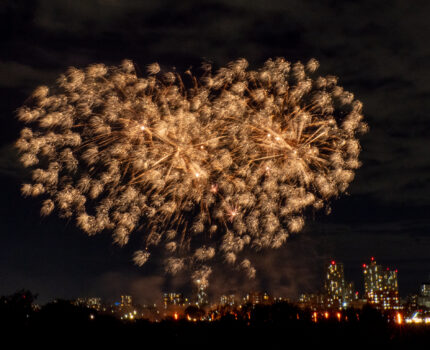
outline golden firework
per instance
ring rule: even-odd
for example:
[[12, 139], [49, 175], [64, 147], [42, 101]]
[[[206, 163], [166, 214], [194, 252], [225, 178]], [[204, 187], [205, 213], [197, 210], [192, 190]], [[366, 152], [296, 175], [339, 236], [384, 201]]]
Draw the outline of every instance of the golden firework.
[[311, 59], [305, 66], [299, 62], [292, 65], [283, 58], [267, 61], [259, 71], [247, 70], [247, 60], [240, 59], [213, 73], [207, 65], [205, 75], [198, 79], [188, 72], [182, 77], [175, 72], [162, 73], [158, 64], [149, 65], [147, 78], [137, 77], [132, 62], [126, 60], [119, 66], [92, 65], [83, 70], [70, 68], [52, 89], [44, 86], [37, 88], [27, 103], [17, 111], [19, 119], [27, 124], [16, 144], [21, 153], [21, 162], [32, 169], [33, 182], [22, 185], [23, 195], [45, 196], [40, 214], [47, 215], [56, 210], [61, 217], [74, 217], [78, 226], [90, 235], [106, 230], [112, 230], [115, 243], [122, 245], [127, 243], [131, 232], [137, 231], [143, 234], [144, 249], [135, 252], [135, 264], [142, 265], [149, 259], [151, 245], [165, 245], [166, 271], [174, 273], [187, 266], [201, 266], [194, 275], [205, 281], [211, 270], [205, 263], [221, 253], [227, 262], [245, 270], [251, 278], [256, 272], [243, 248], [277, 248], [283, 245], [291, 233], [300, 231], [304, 224], [304, 211], [308, 208], [321, 209], [332, 198], [345, 191], [360, 164], [358, 157], [360, 150], [357, 134], [366, 131], [367, 126], [362, 120], [361, 103], [337, 85], [336, 77], [314, 77], [319, 62]]

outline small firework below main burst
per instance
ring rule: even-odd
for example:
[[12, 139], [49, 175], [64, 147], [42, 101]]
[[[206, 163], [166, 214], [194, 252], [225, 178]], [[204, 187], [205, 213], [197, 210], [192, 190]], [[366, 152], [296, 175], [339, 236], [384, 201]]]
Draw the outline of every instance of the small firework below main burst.
[[165, 270], [173, 274], [187, 267], [195, 271], [190, 276], [206, 282], [211, 271], [210, 261], [221, 254], [224, 261], [244, 271], [251, 279], [256, 273], [249, 257], [251, 249], [278, 248], [285, 243], [290, 233], [298, 232], [304, 227], [304, 210], [327, 208], [329, 199], [345, 192], [360, 164], [358, 157], [360, 150], [357, 135], [368, 130], [361, 113], [362, 105], [352, 94], [342, 89], [334, 76], [318, 77], [314, 75], [319, 63], [314, 58], [305, 65], [299, 62], [292, 64], [279, 57], [267, 62], [257, 71], [247, 70], [247, 60], [240, 59], [213, 73], [207, 63], [202, 78], [196, 78], [188, 71], [182, 77], [175, 72], [163, 72], [157, 63], [148, 66], [148, 77], [137, 77], [132, 61], [125, 61], [119, 66], [107, 67], [99, 63], [83, 69], [70, 68], [51, 89], [43, 86], [36, 89], [26, 105], [19, 109], [18, 118], [26, 124], [16, 145], [21, 153], [21, 162], [32, 169], [32, 182], [23, 185], [22, 193], [27, 196], [44, 196], [41, 215], [50, 215], [55, 209], [62, 218], [75, 218], [77, 225], [90, 235], [106, 230], [112, 231], [115, 242], [124, 246], [134, 230], [142, 235], [145, 247], [134, 254], [134, 262], [141, 267], [150, 257], [151, 246], [165, 246]]

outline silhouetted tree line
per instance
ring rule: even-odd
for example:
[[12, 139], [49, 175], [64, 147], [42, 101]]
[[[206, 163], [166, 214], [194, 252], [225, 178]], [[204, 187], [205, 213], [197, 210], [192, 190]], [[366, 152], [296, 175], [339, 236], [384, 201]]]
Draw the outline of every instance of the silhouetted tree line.
[[30, 321], [34, 314], [33, 303], [37, 295], [33, 295], [30, 291], [26, 290], [21, 290], [9, 296], [4, 296], [0, 297], [0, 318], [1, 326], [10, 325], [28, 325]]
[[[205, 315], [205, 311], [196, 307], [188, 307], [179, 320], [168, 318], [158, 322], [141, 319], [124, 322], [110, 315], [106, 315], [85, 307], [76, 305], [66, 300], [56, 300], [36, 309], [34, 302], [37, 296], [25, 289], [11, 295], [0, 297], [0, 325], [3, 335], [14, 330], [26, 335], [26, 339], [34, 339], [38, 337], [69, 339], [89, 339], [95, 344], [110, 344], [111, 339], [132, 341], [155, 342], [161, 348], [174, 345], [175, 349], [201, 346], [212, 347], [242, 348], [248, 346], [254, 348], [285, 348], [288, 343], [300, 341], [303, 345], [310, 344], [321, 344], [328, 341], [332, 343], [346, 346], [358, 344], [372, 345], [376, 344], [389, 345], [394, 343], [407, 345], [418, 344], [430, 341], [430, 328], [421, 327], [401, 326], [388, 321], [387, 316], [370, 307], [366, 307], [361, 310], [350, 309], [342, 312], [340, 321], [335, 317], [320, 320], [315, 324], [312, 310], [305, 310], [286, 302], [280, 302], [269, 305], [245, 305], [241, 307], [225, 309], [214, 321], [189, 322], [187, 316], [199, 318]], [[213, 310], [206, 313], [213, 315]]]

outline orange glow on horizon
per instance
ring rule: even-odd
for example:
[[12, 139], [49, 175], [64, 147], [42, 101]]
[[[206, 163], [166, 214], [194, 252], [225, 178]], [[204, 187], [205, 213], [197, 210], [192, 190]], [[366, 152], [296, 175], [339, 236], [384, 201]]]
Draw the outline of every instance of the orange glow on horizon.
[[396, 323], [399, 325], [403, 324], [403, 315], [399, 312], [397, 312], [396, 317]]

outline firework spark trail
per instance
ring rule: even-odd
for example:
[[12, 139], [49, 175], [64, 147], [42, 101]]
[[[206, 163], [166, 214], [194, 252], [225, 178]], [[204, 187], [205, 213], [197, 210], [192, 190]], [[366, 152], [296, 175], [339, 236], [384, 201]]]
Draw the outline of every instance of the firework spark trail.
[[[23, 184], [22, 191], [25, 196], [45, 196], [40, 214], [47, 215], [56, 210], [61, 217], [76, 219], [77, 226], [90, 235], [106, 230], [112, 230], [115, 243], [125, 245], [131, 232], [137, 231], [143, 234], [144, 248], [134, 254], [134, 262], [141, 267], [150, 257], [150, 246], [165, 245], [166, 272], [176, 273], [186, 267], [198, 267], [192, 276], [206, 284], [211, 268], [206, 264], [220, 253], [226, 262], [244, 270], [252, 278], [256, 272], [244, 249], [278, 248], [285, 243], [290, 233], [299, 232], [304, 224], [304, 211], [308, 208], [320, 209], [327, 206], [328, 200], [346, 190], [360, 164], [358, 157], [361, 148], [356, 136], [368, 129], [362, 120], [361, 103], [337, 85], [337, 78], [330, 76], [312, 78], [319, 64], [314, 58], [305, 65], [298, 62], [293, 65], [281, 58], [267, 61], [258, 71], [247, 71], [247, 61], [241, 58], [213, 74], [209, 66], [205, 65], [206, 73], [199, 80], [188, 72], [182, 79], [176, 72], [161, 73], [158, 64], [149, 65], [147, 78], [137, 78], [132, 62], [126, 60], [118, 67], [109, 67], [99, 64], [89, 66], [84, 70], [70, 68], [52, 89], [42, 86], [37, 88], [27, 102], [18, 112], [18, 118], [26, 124], [16, 145], [21, 153], [21, 162], [32, 169], [32, 183]], [[184, 78], [190, 79], [192, 87], [185, 87]]]

